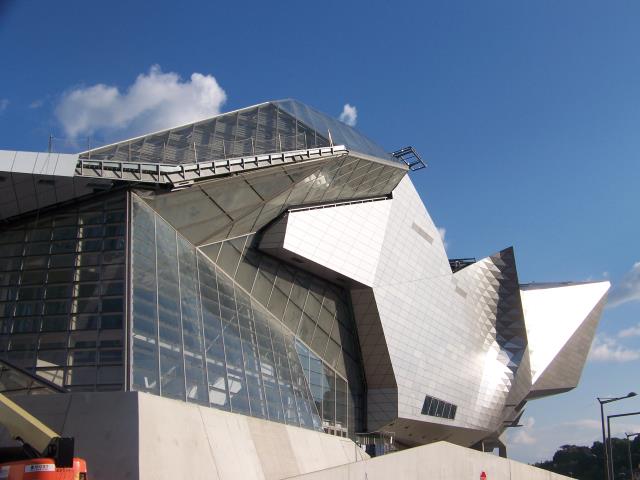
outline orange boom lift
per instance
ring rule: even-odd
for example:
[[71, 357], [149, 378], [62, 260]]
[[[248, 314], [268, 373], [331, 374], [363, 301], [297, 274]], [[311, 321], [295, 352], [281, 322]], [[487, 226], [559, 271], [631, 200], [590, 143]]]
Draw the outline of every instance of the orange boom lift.
[[87, 480], [86, 462], [81, 459], [74, 457], [74, 439], [62, 437], [5, 396], [0, 393], [0, 424], [6, 428], [12, 437], [23, 444], [17, 447], [0, 448], [0, 480]]

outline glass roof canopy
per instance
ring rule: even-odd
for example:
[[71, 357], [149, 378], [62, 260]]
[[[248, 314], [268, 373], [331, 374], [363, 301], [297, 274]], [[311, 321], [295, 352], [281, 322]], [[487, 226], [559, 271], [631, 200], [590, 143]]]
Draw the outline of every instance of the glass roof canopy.
[[344, 145], [351, 151], [403, 164], [378, 145], [351, 127], [296, 100], [286, 99], [263, 103], [190, 124], [142, 136], [83, 152], [79, 155], [80, 159], [126, 162], [171, 164], [175, 165], [239, 157], [338, 145]]
[[295, 99], [285, 99], [272, 102], [272, 103], [293, 116], [316, 131], [325, 135], [330, 131], [334, 145], [344, 145], [350, 150], [388, 160], [394, 160], [394, 157], [380, 146], [355, 129], [338, 120], [320, 112], [305, 104]]

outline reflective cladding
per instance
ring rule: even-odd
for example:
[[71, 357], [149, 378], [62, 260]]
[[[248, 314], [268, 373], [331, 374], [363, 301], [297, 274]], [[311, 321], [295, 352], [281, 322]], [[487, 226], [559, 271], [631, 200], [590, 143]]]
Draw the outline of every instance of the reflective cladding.
[[294, 336], [261, 305], [218, 267], [202, 254], [134, 195], [132, 197], [132, 389], [312, 429], [321, 429], [321, 423], [295, 347]]
[[119, 390], [123, 388], [123, 322], [124, 310], [126, 194], [121, 192], [80, 203], [12, 224], [0, 230], [0, 356], [13, 364], [66, 389], [76, 391]]
[[344, 289], [305, 271], [276, 259], [258, 250], [259, 235], [250, 235], [202, 247], [202, 251], [231, 277], [259, 303], [296, 335], [297, 346], [318, 412], [322, 417], [324, 429], [339, 435], [364, 430], [364, 375], [361, 369], [362, 363], [348, 294]]
[[289, 207], [301, 205], [369, 197], [389, 194], [406, 174], [405, 170], [373, 161], [345, 155], [321, 161], [269, 168], [262, 171], [199, 183], [185, 190], [161, 194], [140, 192], [140, 196], [155, 210], [192, 243], [197, 246], [218, 242], [227, 238], [240, 236], [257, 231]]
[[81, 153], [80, 158], [85, 159], [130, 162], [171, 164], [192, 163], [245, 156], [330, 146], [329, 131], [334, 145], [344, 145], [351, 150], [383, 159], [398, 162], [395, 158], [374, 142], [351, 127], [296, 100], [286, 99], [262, 104], [223, 114], [209, 119], [132, 139]]

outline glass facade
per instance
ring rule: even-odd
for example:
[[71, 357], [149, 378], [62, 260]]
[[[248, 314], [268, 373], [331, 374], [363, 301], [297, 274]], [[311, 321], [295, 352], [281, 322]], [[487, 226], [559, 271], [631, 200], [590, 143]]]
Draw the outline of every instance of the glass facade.
[[133, 389], [307, 428], [320, 429], [322, 424], [295, 346], [295, 337], [270, 312], [221, 269], [189, 243], [152, 210], [134, 195], [132, 199], [132, 354], [131, 385]]
[[123, 333], [125, 277], [126, 192], [120, 192], [13, 223], [0, 230], [0, 356], [14, 365], [69, 390], [77, 391], [122, 390], [125, 376], [123, 366]]
[[[296, 348], [306, 376], [316, 408], [323, 422], [323, 428], [326, 432], [342, 436], [349, 435], [347, 412], [349, 403], [349, 389], [346, 380], [329, 367], [310, 349], [297, 338]], [[355, 432], [351, 427], [351, 436]], [[350, 416], [352, 423], [354, 417]]]
[[202, 251], [238, 284], [262, 305], [296, 337], [296, 345], [318, 412], [322, 416], [324, 430], [340, 434], [348, 428], [349, 434], [364, 430], [364, 375], [362, 370], [356, 329], [348, 294], [344, 289], [293, 266], [282, 262], [258, 250], [259, 235], [250, 235], [203, 247]]
[[[122, 191], [11, 224], [0, 231], [0, 359], [67, 391], [135, 390], [346, 436], [362, 428], [364, 383], [348, 294], [337, 286], [258, 251], [256, 235], [248, 235], [206, 246], [200, 251], [136, 195]], [[129, 369], [125, 358], [127, 216], [127, 195], [131, 196], [130, 210]]]
[[277, 106], [316, 131], [328, 136], [330, 130], [334, 145], [345, 145], [350, 150], [370, 155], [389, 160], [396, 161], [393, 157], [380, 146], [353, 128], [338, 120], [322, 113], [315, 109], [295, 99], [286, 99], [272, 102]]
[[211, 119], [161, 132], [83, 153], [80, 158], [114, 161], [171, 164], [190, 163], [245, 156], [330, 146], [326, 132], [320, 134], [273, 103], [267, 103], [220, 115]]

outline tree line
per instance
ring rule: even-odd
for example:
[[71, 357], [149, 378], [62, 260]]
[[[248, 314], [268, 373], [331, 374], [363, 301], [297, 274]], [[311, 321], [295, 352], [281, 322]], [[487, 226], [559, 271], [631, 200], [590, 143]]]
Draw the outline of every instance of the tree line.
[[[552, 459], [534, 464], [534, 466], [556, 473], [572, 477], [581, 480], [604, 480], [604, 452], [602, 442], [595, 441], [592, 446], [563, 445], [555, 452]], [[627, 438], [612, 438], [613, 458], [615, 480], [623, 480], [640, 479], [640, 436], [635, 436], [631, 442], [631, 452], [634, 478], [630, 473]]]

